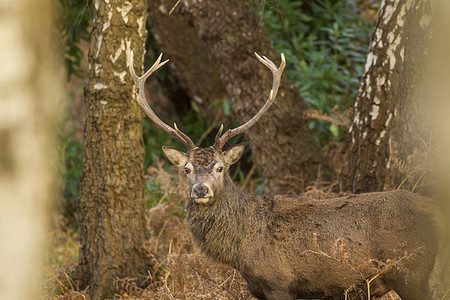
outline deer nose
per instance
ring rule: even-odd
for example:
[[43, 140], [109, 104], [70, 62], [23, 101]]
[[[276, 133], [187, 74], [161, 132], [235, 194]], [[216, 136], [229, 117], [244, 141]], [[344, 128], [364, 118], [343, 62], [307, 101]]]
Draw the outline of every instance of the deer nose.
[[209, 190], [207, 186], [205, 185], [199, 185], [193, 188], [193, 190], [194, 194], [199, 198], [203, 198], [207, 193], [208, 195]]

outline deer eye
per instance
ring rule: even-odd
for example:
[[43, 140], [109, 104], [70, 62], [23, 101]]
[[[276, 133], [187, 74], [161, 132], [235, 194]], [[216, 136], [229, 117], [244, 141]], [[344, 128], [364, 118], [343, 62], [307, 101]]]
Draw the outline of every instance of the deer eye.
[[189, 174], [191, 171], [189, 168], [185, 167], [184, 170], [186, 174]]
[[216, 171], [219, 173], [221, 173], [223, 171], [223, 167], [218, 167]]

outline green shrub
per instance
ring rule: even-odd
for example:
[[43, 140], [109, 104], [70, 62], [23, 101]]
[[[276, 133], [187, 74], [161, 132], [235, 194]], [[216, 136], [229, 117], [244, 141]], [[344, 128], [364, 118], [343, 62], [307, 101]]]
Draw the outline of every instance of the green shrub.
[[83, 143], [83, 139], [77, 136], [74, 121], [71, 121], [71, 115], [63, 106], [59, 111], [64, 112], [58, 120], [57, 133], [56, 137], [59, 143], [59, 164], [60, 180], [59, 184], [64, 201], [65, 202], [58, 206], [62, 213], [68, 218], [68, 222], [72, 222], [76, 220], [75, 215], [77, 209], [79, 192], [80, 178], [82, 167]]
[[64, 54], [64, 63], [67, 74], [67, 81], [70, 81], [71, 76], [74, 75], [80, 77], [80, 78], [84, 76], [81, 66], [81, 62], [83, 58], [83, 51], [81, 50], [80, 43], [82, 40], [86, 41], [90, 41], [90, 35], [89, 28], [92, 17], [91, 8], [91, 1], [87, 0], [58, 0], [57, 3], [59, 9], [58, 11], [60, 19], [60, 27], [58, 32]]
[[[288, 77], [300, 91], [302, 96], [307, 102], [310, 109], [328, 113], [337, 105], [341, 113], [351, 107], [356, 97], [360, 79], [371, 33], [374, 27], [374, 20], [363, 17], [363, 10], [371, 10], [377, 8], [371, 2], [362, 8], [362, 2], [369, 2], [352, 0], [343, 1], [329, 0], [303, 1], [280, 0], [272, 1], [266, 0], [264, 6], [258, 5], [258, 11], [262, 25], [264, 25], [275, 48], [278, 53], [284, 52], [288, 62], [285, 73]], [[323, 121], [311, 120], [310, 125], [313, 129], [313, 133], [322, 146], [332, 139], [339, 138], [343, 131]]]

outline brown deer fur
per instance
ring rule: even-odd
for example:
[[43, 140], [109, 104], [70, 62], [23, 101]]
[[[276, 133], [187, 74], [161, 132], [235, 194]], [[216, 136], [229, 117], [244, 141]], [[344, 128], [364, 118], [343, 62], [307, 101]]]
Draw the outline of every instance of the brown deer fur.
[[[231, 265], [242, 273], [252, 294], [259, 299], [295, 299], [299, 297], [329, 297], [335, 299], [343, 298], [345, 290], [353, 286], [367, 291], [366, 281], [375, 278], [371, 283], [371, 293], [380, 296], [392, 288], [404, 299], [431, 299], [428, 281], [434, 266], [438, 242], [429, 199], [401, 190], [389, 192], [371, 193], [324, 200], [317, 200], [293, 195], [257, 196], [239, 190], [228, 175], [228, 167], [238, 160], [243, 149], [241, 144], [225, 152], [212, 148], [196, 148], [185, 154], [173, 148], [164, 147], [165, 155], [176, 165], [182, 168], [189, 164], [192, 169], [188, 175], [191, 199], [187, 208], [187, 220], [195, 243], [206, 255], [220, 262]], [[206, 203], [199, 203], [192, 195], [192, 187], [200, 181], [208, 181], [215, 195]], [[214, 169], [217, 165], [225, 167], [222, 173], [214, 174]]]

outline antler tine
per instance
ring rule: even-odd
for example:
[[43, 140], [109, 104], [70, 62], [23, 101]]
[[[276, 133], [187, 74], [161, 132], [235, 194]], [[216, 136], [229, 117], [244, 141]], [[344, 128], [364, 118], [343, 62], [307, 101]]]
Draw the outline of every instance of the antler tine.
[[223, 127], [224, 129], [223, 124], [221, 124], [220, 128], [215, 137], [215, 146], [218, 142], [219, 143], [221, 135], [222, 135], [223, 129]]
[[133, 50], [130, 54], [129, 69], [132, 76], [136, 86], [136, 90], [139, 94], [138, 103], [139, 105], [150, 119], [165, 131], [173, 136], [183, 143], [190, 150], [196, 148], [196, 146], [188, 136], [179, 130], [174, 123], [174, 129], [168, 125], [161, 120], [159, 118], [153, 111], [148, 103], [146, 99], [144, 85], [147, 78], [156, 71], [168, 62], [170, 60], [166, 60], [161, 63], [162, 55], [164, 54], [160, 54], [160, 55], [153, 65], [145, 74], [140, 77], [137, 76], [134, 70], [133, 57]]
[[179, 129], [176, 124], [175, 122], [174, 125], [175, 130], [182, 138], [184, 140], [187, 142], [186, 146], [187, 146], [189, 150], [193, 149], [197, 147], [192, 141], [189, 137], [180, 130]]
[[270, 69], [273, 75], [273, 79], [272, 88], [270, 91], [269, 96], [264, 105], [257, 114], [248, 121], [242, 125], [236, 128], [227, 130], [225, 134], [220, 137], [223, 129], [222, 125], [220, 129], [217, 135], [216, 135], [214, 147], [218, 149], [222, 149], [226, 142], [232, 137], [242, 133], [254, 125], [270, 107], [273, 103], [275, 99], [280, 85], [281, 79], [282, 74], [286, 64], [285, 58], [283, 52], [281, 55], [281, 62], [279, 67], [277, 68], [275, 64], [265, 56], [261, 57], [255, 52], [257, 59], [268, 68]]

